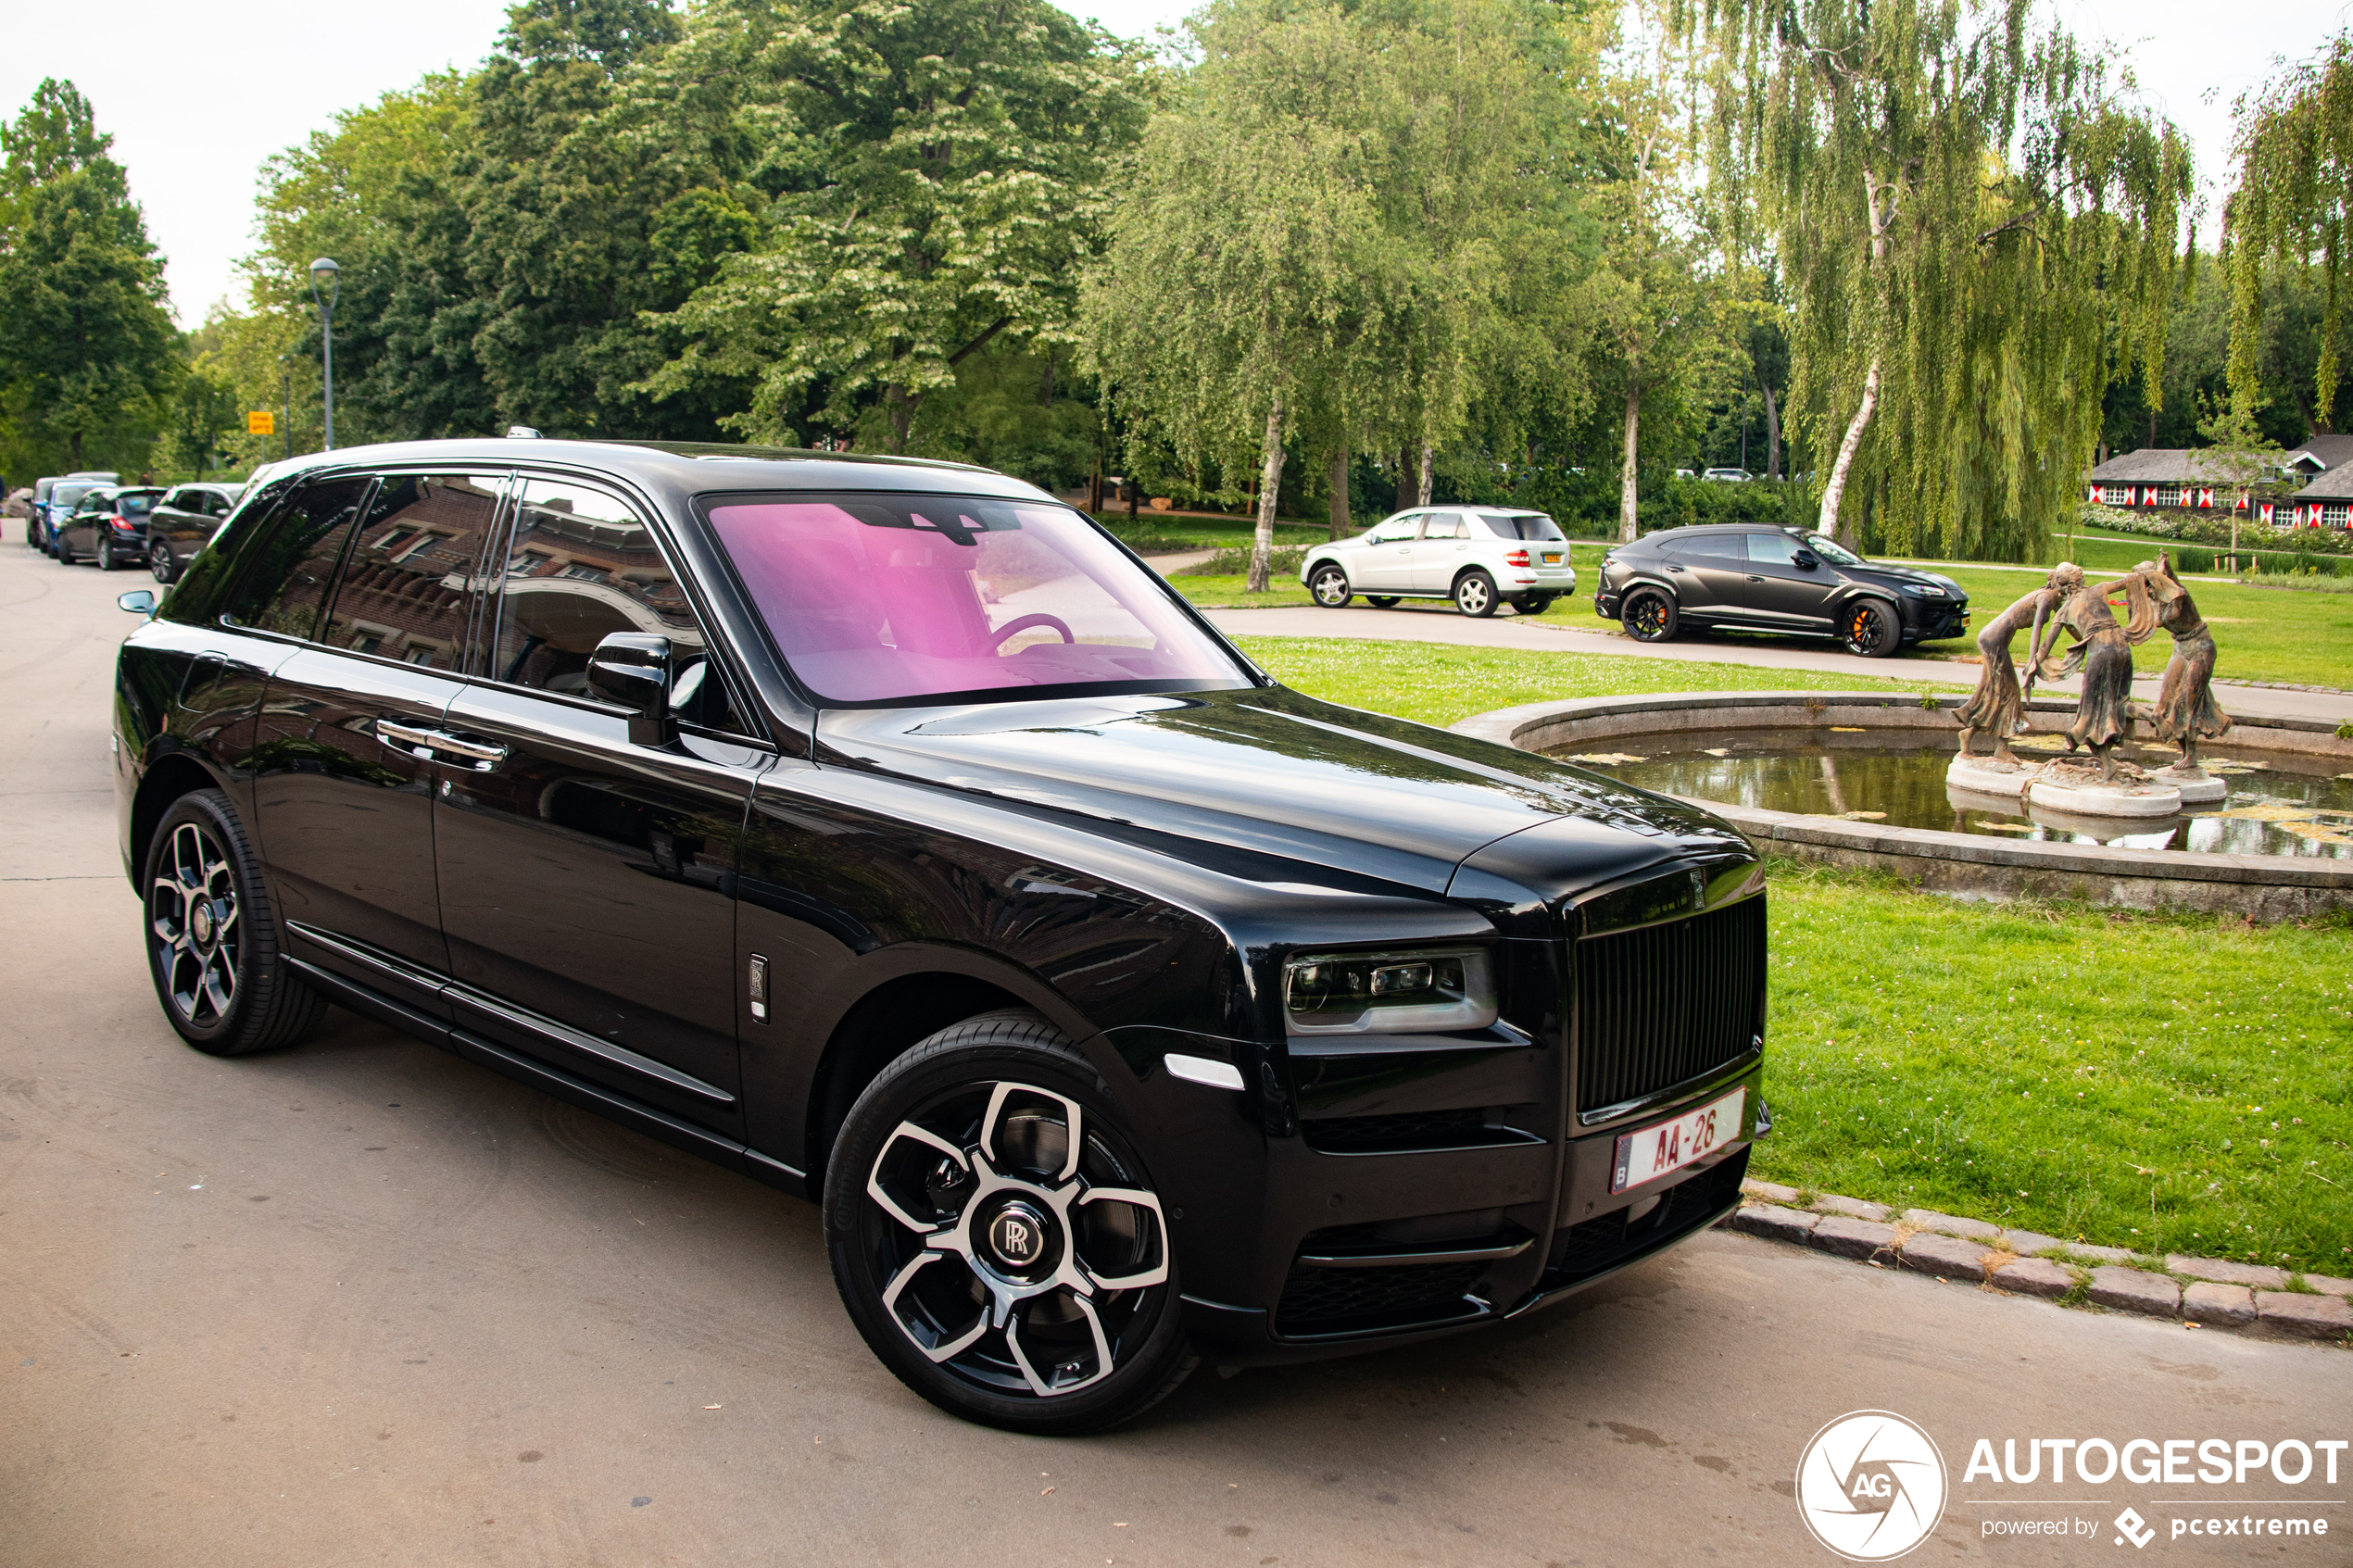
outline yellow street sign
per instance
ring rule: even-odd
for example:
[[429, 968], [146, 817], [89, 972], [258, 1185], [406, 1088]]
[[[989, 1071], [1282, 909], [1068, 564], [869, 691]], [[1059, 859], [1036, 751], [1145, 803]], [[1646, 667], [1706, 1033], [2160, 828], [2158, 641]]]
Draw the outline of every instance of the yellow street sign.
[[265, 436], [274, 434], [274, 414], [269, 410], [252, 410], [246, 414], [246, 430], [249, 434]]

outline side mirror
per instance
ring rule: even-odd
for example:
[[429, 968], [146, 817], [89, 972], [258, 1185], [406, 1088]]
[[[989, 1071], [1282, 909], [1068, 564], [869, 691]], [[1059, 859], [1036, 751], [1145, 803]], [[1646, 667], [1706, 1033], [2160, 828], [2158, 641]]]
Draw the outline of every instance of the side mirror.
[[628, 732], [631, 744], [657, 747], [667, 744], [675, 735], [668, 707], [673, 675], [672, 642], [664, 635], [617, 632], [603, 638], [592, 656], [586, 672], [587, 685], [595, 695], [629, 710]]
[[155, 592], [147, 589], [138, 589], [126, 592], [119, 596], [116, 602], [120, 609], [152, 618], [156, 610], [157, 603]]
[[1814, 571], [1819, 564], [1818, 558], [1810, 552], [1801, 551], [1794, 554], [1793, 558], [1793, 564], [1802, 570]]

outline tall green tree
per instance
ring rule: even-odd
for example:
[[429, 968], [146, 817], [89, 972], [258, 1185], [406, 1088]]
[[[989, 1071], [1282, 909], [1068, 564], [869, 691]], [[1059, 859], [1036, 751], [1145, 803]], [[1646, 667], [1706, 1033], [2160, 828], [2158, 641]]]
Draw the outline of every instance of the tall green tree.
[[1702, 46], [1712, 107], [1711, 173], [1732, 240], [1757, 224], [1770, 239], [1794, 303], [1793, 420], [1808, 450], [1830, 458], [1821, 483], [1820, 525], [1855, 543], [2013, 559], [2038, 546], [2069, 505], [2097, 439], [2101, 396], [2114, 376], [2135, 369], [2161, 385], [2166, 307], [2190, 177], [2188, 151], [2170, 127], [2130, 106], [2065, 34], [2030, 35], [2030, 0], [1679, 0], [1678, 30]]
[[752, 439], [788, 439], [803, 417], [849, 433], [875, 415], [883, 445], [905, 451], [924, 400], [954, 384], [960, 366], [996, 342], [1068, 352], [1080, 270], [1101, 247], [1110, 158], [1134, 141], [1145, 114], [1137, 52], [1041, 0], [935, 0], [920, 7], [879, 0], [845, 6], [718, 0], [694, 13], [686, 38], [665, 56], [661, 74], [680, 86], [724, 80], [734, 97], [721, 124], [749, 157], [744, 180], [763, 194], [758, 242], [674, 310], [648, 320], [678, 350], [639, 386], [664, 400], [713, 384], [748, 389], [749, 408], [726, 422]]
[[2348, 280], [2348, 220], [2353, 220], [2353, 33], [2341, 32], [2316, 56], [2237, 103], [2239, 177], [2225, 207], [2225, 255], [2232, 288], [2230, 381], [2233, 396], [2250, 410], [2263, 402], [2262, 366], [2267, 288], [2275, 273], [2318, 274], [2325, 303], [2319, 325], [2309, 407], [2313, 429], [2329, 429], [2345, 368], [2340, 347], [2345, 329], [2342, 295]]
[[149, 240], [140, 207], [130, 198], [126, 172], [110, 156], [111, 137], [97, 131], [90, 104], [69, 82], [43, 81], [25, 110], [0, 129], [0, 192], [8, 223], [0, 233], [0, 411], [7, 420], [8, 465], [83, 468], [103, 460], [129, 470], [144, 464], [180, 370], [176, 335], [166, 310], [162, 258]]

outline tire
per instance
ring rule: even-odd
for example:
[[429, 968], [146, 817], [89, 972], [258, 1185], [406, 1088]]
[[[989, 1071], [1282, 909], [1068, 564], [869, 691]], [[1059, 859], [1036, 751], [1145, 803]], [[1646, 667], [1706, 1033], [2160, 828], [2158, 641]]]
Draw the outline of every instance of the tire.
[[62, 565], [70, 566], [76, 564], [76, 558], [69, 536], [61, 530], [57, 534], [52, 553], [52, 558]]
[[283, 960], [272, 910], [249, 843], [226, 795], [208, 788], [182, 796], [167, 809], [147, 852], [142, 885], [145, 947], [159, 1002], [175, 1030], [194, 1048], [214, 1056], [235, 1057], [292, 1046], [317, 1022], [327, 1006], [324, 997], [303, 984]]
[[1890, 657], [1898, 650], [1901, 641], [1901, 622], [1895, 607], [1882, 599], [1864, 598], [1854, 601], [1841, 610], [1838, 623], [1841, 642], [1851, 652], [1860, 657], [1876, 659]]
[[1680, 623], [1678, 606], [1669, 596], [1658, 589], [1642, 589], [1629, 596], [1622, 605], [1621, 621], [1627, 634], [1636, 642], [1659, 643], [1673, 639], [1677, 634]]
[[1345, 571], [1335, 563], [1327, 563], [1317, 567], [1310, 577], [1308, 586], [1315, 602], [1318, 607], [1331, 608], [1344, 608], [1351, 602], [1353, 592]]
[[1386, 609], [1391, 608], [1401, 602], [1401, 596], [1365, 596], [1367, 604], [1376, 608]]
[[1540, 615], [1545, 613], [1555, 601], [1556, 596], [1550, 594], [1530, 594], [1514, 601], [1516, 610], [1522, 615]]
[[103, 535], [98, 538], [95, 547], [95, 560], [100, 571], [113, 572], [117, 566], [112, 541]]
[[151, 573], [158, 583], [168, 585], [173, 581], [174, 575], [172, 558], [168, 546], [158, 543], [150, 550], [149, 564]]
[[[1101, 1080], [1064, 1036], [1036, 1012], [987, 1013], [939, 1031], [895, 1060], [859, 1096], [830, 1154], [823, 1215], [836, 1283], [852, 1320], [876, 1357], [913, 1391], [952, 1415], [1011, 1430], [1051, 1436], [1099, 1431], [1133, 1418], [1174, 1390], [1199, 1361], [1186, 1336], [1166, 1224], [1139, 1158], [1119, 1127]], [[1009, 1263], [1004, 1247], [1025, 1241], [1038, 1251], [1027, 1263]], [[994, 1303], [1013, 1303], [1005, 1329], [991, 1328]], [[1066, 1158], [1073, 1120], [1081, 1131], [1079, 1159]], [[1084, 1213], [1077, 1239], [1063, 1219]], [[1132, 1195], [1088, 1200], [1086, 1192]]]
[[1491, 617], [1500, 600], [1493, 579], [1483, 570], [1474, 569], [1465, 572], [1454, 581], [1451, 596], [1459, 612], [1472, 618]]

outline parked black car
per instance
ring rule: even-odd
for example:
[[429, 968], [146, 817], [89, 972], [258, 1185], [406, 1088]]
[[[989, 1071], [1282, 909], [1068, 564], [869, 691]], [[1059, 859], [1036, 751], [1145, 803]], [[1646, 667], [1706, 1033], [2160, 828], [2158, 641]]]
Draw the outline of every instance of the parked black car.
[[146, 525], [149, 513], [166, 493], [161, 487], [100, 487], [86, 494], [58, 527], [54, 555], [60, 563], [70, 566], [84, 558], [94, 559], [103, 571], [142, 563], [147, 555]]
[[174, 487], [162, 496], [147, 518], [145, 527], [148, 565], [157, 581], [167, 584], [176, 580], [187, 564], [213, 537], [235, 506], [240, 486], [195, 482]]
[[1863, 657], [1887, 657], [1919, 641], [1961, 636], [1969, 626], [1968, 596], [1954, 580], [1931, 572], [1868, 561], [1818, 533], [1758, 526], [1710, 525], [1660, 531], [1605, 555], [1596, 577], [1595, 613], [1621, 621], [1629, 636], [1643, 642], [1667, 641], [1683, 629], [1723, 629], [1831, 637]]
[[973, 468], [787, 452], [503, 440], [346, 449], [274, 477], [248, 497], [119, 658], [119, 823], [160, 1003], [191, 1046], [224, 1057], [295, 1043], [332, 1000], [820, 1204], [840, 1294], [872, 1348], [912, 1388], [959, 1415], [1033, 1432], [1081, 1432], [1128, 1417], [1173, 1388], [1200, 1355], [1234, 1364], [1326, 1355], [1491, 1323], [1538, 1308], [1710, 1224], [1734, 1207], [1762, 1108], [1766, 909], [1757, 857], [1718, 818], [1539, 756], [1315, 700], [1276, 684], [1094, 522], [1026, 484]]

